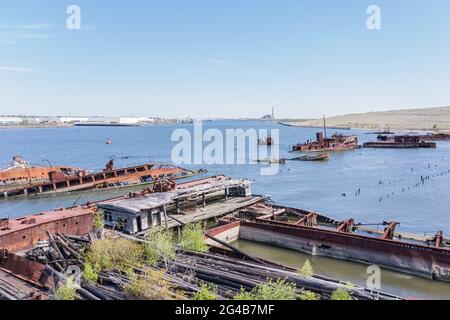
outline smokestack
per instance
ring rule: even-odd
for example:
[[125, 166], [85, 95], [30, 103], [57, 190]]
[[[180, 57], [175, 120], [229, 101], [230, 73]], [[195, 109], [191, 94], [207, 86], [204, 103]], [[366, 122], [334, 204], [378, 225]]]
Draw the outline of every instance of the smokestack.
[[272, 110], [272, 119], [275, 119], [275, 108], [273, 105]]

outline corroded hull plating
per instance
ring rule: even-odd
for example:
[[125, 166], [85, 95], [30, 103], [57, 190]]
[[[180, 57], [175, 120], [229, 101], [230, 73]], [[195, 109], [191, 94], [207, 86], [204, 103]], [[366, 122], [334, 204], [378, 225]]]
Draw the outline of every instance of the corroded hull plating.
[[48, 167], [39, 167], [21, 168], [17, 168], [5, 169], [0, 171], [0, 187], [8, 186], [13, 185], [28, 184], [48, 182], [50, 181], [50, 173], [55, 172], [82, 172], [83, 170], [79, 168], [73, 167], [53, 166]]
[[239, 221], [209, 231], [209, 234], [224, 240], [234, 240], [238, 238], [264, 243], [315, 255], [329, 257], [372, 265], [377, 265], [381, 267], [432, 279], [450, 282], [450, 250], [447, 249], [383, 239], [360, 235], [306, 227], [302, 227], [280, 222], [257, 222]]
[[0, 231], [0, 249], [5, 249], [11, 252], [17, 252], [29, 249], [37, 245], [39, 241], [43, 241], [48, 239], [48, 233], [53, 234], [59, 233], [69, 235], [86, 235], [93, 229], [93, 220], [94, 208], [84, 207], [77, 207], [75, 208], [41, 213], [36, 215], [19, 218], [12, 220], [2, 220]]
[[188, 177], [205, 172], [203, 171], [188, 171], [181, 168], [169, 165], [155, 164], [144, 164], [144, 165], [95, 173], [79, 177], [69, 177], [55, 182], [36, 184], [29, 186], [0, 191], [0, 199], [10, 197], [31, 195], [54, 194], [58, 193], [94, 189], [101, 189], [122, 187], [126, 186], [152, 183], [157, 179], [166, 177], [181, 178]]

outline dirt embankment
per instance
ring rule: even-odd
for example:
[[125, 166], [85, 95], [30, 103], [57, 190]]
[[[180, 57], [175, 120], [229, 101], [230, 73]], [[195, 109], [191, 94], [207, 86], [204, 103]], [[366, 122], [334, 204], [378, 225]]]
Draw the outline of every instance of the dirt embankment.
[[[346, 127], [372, 129], [374, 130], [390, 128], [390, 129], [403, 130], [430, 131], [450, 131], [450, 107], [440, 107], [436, 108], [430, 108], [414, 109], [364, 113], [358, 114], [352, 114], [327, 118], [326, 122], [328, 127]], [[318, 127], [323, 126], [323, 119], [313, 119], [311, 120], [300, 120], [284, 121], [284, 123], [295, 126], [314, 127]]]

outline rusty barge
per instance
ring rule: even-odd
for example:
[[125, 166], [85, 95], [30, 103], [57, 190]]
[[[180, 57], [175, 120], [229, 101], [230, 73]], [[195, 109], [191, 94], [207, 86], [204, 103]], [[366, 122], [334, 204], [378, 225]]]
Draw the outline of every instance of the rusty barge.
[[396, 232], [397, 222], [386, 222], [382, 232], [368, 229], [357, 223], [352, 219], [345, 221], [336, 221], [313, 212], [261, 203], [244, 209], [240, 210], [221, 220], [222, 225], [208, 231], [208, 235], [213, 236], [227, 242], [232, 242], [238, 239], [248, 240], [290, 249], [310, 254], [329, 257], [371, 265], [375, 264], [384, 268], [436, 280], [450, 282], [450, 239], [445, 239], [442, 230], [434, 236], [428, 238]]
[[68, 175], [58, 174], [50, 172], [49, 177], [49, 182], [34, 183], [24, 186], [7, 186], [0, 189], [0, 199], [21, 196], [31, 196], [69, 192], [94, 189], [103, 189], [127, 187], [141, 185], [152, 184], [159, 179], [170, 177], [180, 179], [190, 177], [204, 173], [206, 170], [188, 170], [168, 164], [161, 164], [157, 163], [140, 165], [126, 168], [114, 169], [112, 159], [106, 166], [106, 168], [101, 172], [86, 174], [80, 172], [76, 175]]
[[80, 168], [69, 166], [33, 166], [26, 161], [22, 156], [14, 156], [11, 164], [7, 167], [0, 170], [0, 188], [15, 187], [26, 186], [32, 184], [49, 182], [56, 177], [74, 177], [87, 174], [89, 172]]
[[379, 136], [377, 142], [368, 142], [363, 144], [363, 148], [372, 148], [393, 149], [407, 149], [430, 148], [436, 148], [436, 143], [423, 140], [422, 136], [406, 135], [400, 135], [398, 136], [389, 137], [387, 136]]

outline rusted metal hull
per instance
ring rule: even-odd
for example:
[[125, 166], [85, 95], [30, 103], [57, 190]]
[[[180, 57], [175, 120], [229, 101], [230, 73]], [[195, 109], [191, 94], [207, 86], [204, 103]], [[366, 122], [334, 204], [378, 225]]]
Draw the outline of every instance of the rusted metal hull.
[[356, 136], [347, 136], [335, 134], [329, 139], [323, 137], [323, 133], [317, 133], [317, 141], [294, 145], [292, 149], [295, 152], [325, 152], [344, 151], [353, 150], [357, 148], [358, 144], [358, 140]]
[[100, 172], [79, 177], [69, 177], [56, 182], [48, 183], [34, 184], [29, 186], [0, 191], [0, 199], [11, 197], [48, 194], [53, 194], [93, 189], [102, 189], [123, 187], [127, 187], [131, 185], [143, 185], [153, 183], [156, 179], [169, 177], [180, 178], [184, 178], [203, 173], [203, 171], [189, 171], [173, 166], [167, 165], [145, 164], [145, 165], [126, 168]]
[[327, 153], [320, 153], [322, 154], [312, 155], [308, 155], [301, 157], [291, 159], [291, 160], [298, 161], [324, 161], [329, 159], [329, 154]]
[[48, 293], [54, 286], [54, 282], [50, 271], [43, 265], [36, 262], [30, 261], [23, 257], [9, 253], [5, 250], [0, 250], [0, 299], [13, 300], [46, 300], [50, 298]]
[[208, 231], [209, 235], [217, 237], [222, 240], [232, 241], [240, 238], [290, 249], [315, 255], [323, 256], [372, 265], [372, 264], [389, 269], [437, 280], [450, 281], [450, 250], [446, 249], [408, 243], [392, 240], [383, 239], [360, 235], [308, 227], [297, 226], [285, 223], [272, 221], [260, 222], [238, 221]]
[[0, 232], [0, 249], [5, 249], [11, 252], [18, 252], [29, 249], [37, 245], [39, 241], [43, 241], [48, 239], [48, 233], [53, 234], [58, 233], [72, 235], [86, 235], [92, 230], [93, 224], [93, 220], [94, 208], [84, 207], [77, 207], [75, 208], [57, 211], [46, 212], [35, 215], [19, 218], [12, 220], [4, 220]]
[[23, 184], [27, 185], [31, 184], [40, 183], [50, 182], [50, 173], [61, 173], [64, 177], [64, 172], [86, 172], [79, 168], [74, 167], [52, 166], [49, 167], [41, 167], [19, 168], [14, 168], [6, 170], [0, 171], [0, 187], [14, 186], [23, 185]]
[[369, 142], [363, 144], [364, 149], [365, 148], [371, 148], [392, 149], [407, 149], [428, 148], [436, 148], [436, 143], [430, 142]]

